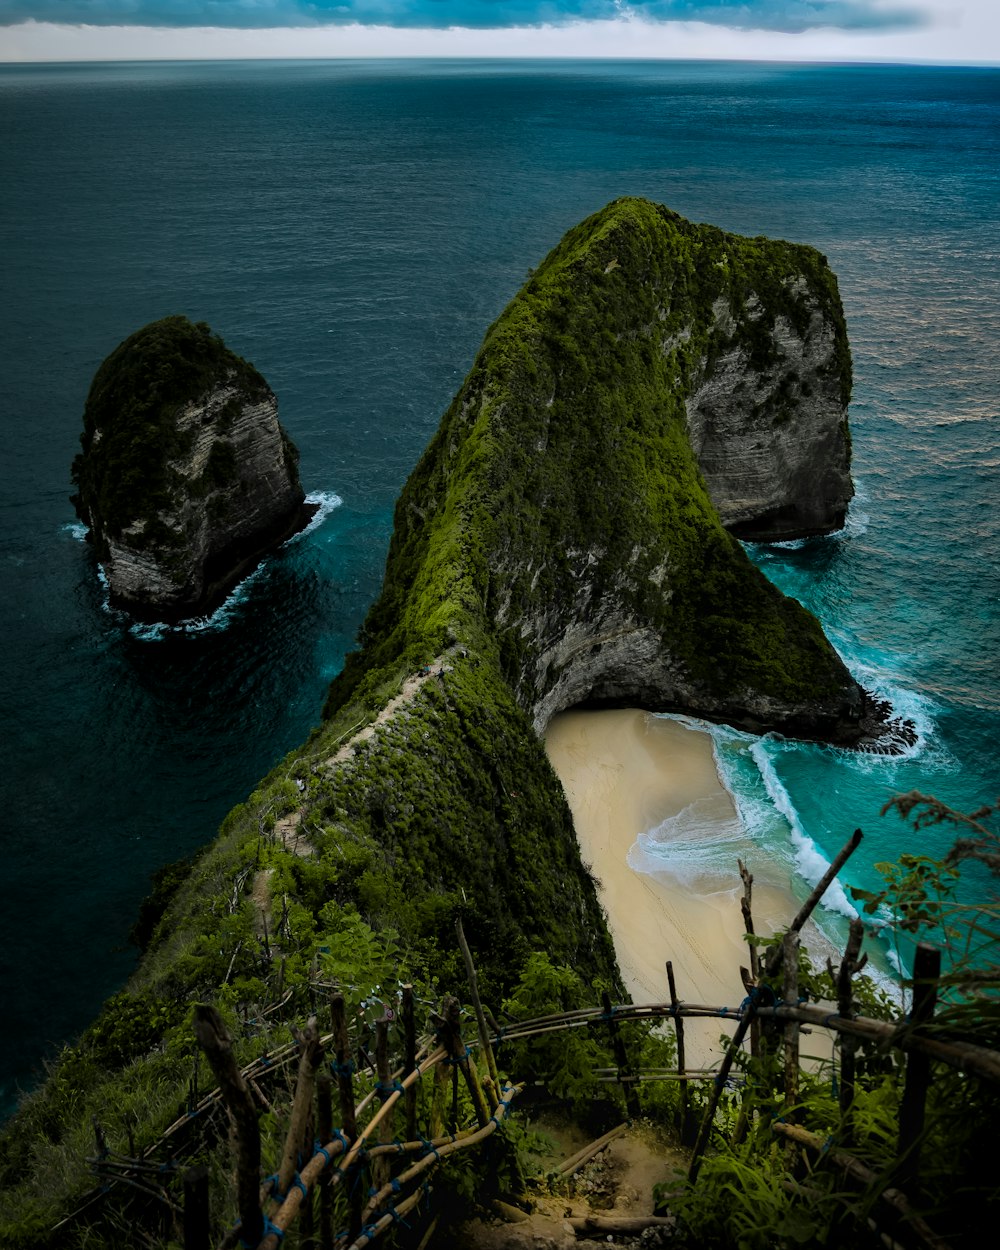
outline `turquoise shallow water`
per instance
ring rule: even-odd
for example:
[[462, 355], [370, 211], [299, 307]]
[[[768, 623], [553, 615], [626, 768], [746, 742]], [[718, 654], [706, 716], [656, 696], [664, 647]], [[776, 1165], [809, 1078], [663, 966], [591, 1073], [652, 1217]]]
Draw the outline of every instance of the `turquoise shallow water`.
[[[920, 743], [896, 762], [716, 731], [718, 756], [743, 816], [739, 836], [700, 851], [730, 865], [736, 842], [802, 889], [857, 824], [867, 833], [849, 879], [872, 884], [872, 864], [916, 843], [900, 823], [877, 813], [889, 794], [918, 786], [964, 809], [996, 796], [1000, 718], [997, 483], [1000, 464], [1000, 70], [704, 64], [318, 62], [0, 67], [0, 248], [3, 256], [0, 511], [4, 893], [2, 1101], [33, 1079], [42, 1057], [84, 1024], [135, 963], [126, 935], [153, 868], [204, 845], [226, 812], [273, 762], [305, 736], [380, 581], [395, 496], [464, 375], [487, 326], [563, 231], [619, 194], [645, 194], [698, 221], [812, 243], [827, 253], [840, 280], [855, 358], [854, 441], [858, 497], [843, 535], [751, 552], [770, 577], [817, 611], [855, 672], [919, 724]], [[206, 320], [265, 374], [280, 398], [282, 419], [301, 451], [304, 485], [330, 504], [322, 523], [268, 562], [219, 621], [193, 631], [136, 631], [103, 608], [103, 591], [74, 528], [68, 482], [87, 386], [103, 356], [142, 323], [175, 311]], [[930, 832], [917, 845], [942, 849]]]

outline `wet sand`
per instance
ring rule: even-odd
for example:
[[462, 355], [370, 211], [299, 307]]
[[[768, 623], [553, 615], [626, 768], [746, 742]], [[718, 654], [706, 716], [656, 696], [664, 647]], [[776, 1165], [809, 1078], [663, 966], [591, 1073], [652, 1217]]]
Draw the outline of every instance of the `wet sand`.
[[[636, 843], [640, 835], [697, 804], [696, 837], [726, 836], [736, 818], [732, 800], [718, 778], [709, 734], [641, 711], [567, 712], [551, 721], [546, 737], [548, 755], [564, 786], [573, 815], [582, 857], [597, 881], [625, 984], [635, 1002], [669, 1002], [665, 963], [671, 960], [679, 999], [691, 1003], [737, 1007], [745, 995], [739, 969], [749, 963], [740, 903], [742, 888], [735, 859], [730, 872], [691, 870], [688, 857], [683, 872], [672, 873], [669, 857], [657, 857], [655, 874], [634, 869], [628, 858], [648, 866], [649, 858]], [[773, 885], [754, 883], [753, 912], [757, 932], [768, 933], [787, 924], [797, 909], [791, 894]], [[706, 1064], [719, 1053], [718, 1037], [726, 1028], [712, 1018], [685, 1022], [691, 1065]]]

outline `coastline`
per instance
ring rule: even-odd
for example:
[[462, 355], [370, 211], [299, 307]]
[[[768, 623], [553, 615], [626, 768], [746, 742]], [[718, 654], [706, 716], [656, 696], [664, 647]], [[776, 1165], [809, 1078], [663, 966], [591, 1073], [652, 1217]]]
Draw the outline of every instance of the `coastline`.
[[[738, 828], [734, 805], [717, 774], [710, 734], [639, 710], [568, 712], [554, 718], [546, 733], [546, 751], [567, 795], [583, 859], [596, 881], [626, 988], [635, 1002], [663, 1002], [669, 999], [665, 962], [672, 961], [678, 997], [684, 1002], [737, 1007], [745, 995], [739, 969], [749, 961], [740, 903], [742, 888], [735, 859], [730, 873], [703, 869], [682, 872], [665, 856], [652, 857], [640, 847], [640, 835], [696, 807], [697, 817], [688, 836], [698, 839], [733, 834]], [[798, 907], [789, 889], [757, 879], [753, 888], [753, 914], [756, 931], [767, 935], [789, 923]], [[691, 1066], [707, 1065], [721, 1053], [718, 1041], [722, 1029], [712, 1017], [685, 1021], [686, 1048]], [[678, 821], [678, 851], [685, 835]]]

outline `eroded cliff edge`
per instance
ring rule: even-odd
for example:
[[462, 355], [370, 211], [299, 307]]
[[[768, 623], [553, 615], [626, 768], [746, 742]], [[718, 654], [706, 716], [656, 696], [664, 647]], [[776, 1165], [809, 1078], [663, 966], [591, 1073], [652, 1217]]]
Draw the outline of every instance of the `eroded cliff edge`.
[[823, 257], [811, 247], [736, 236], [692, 223], [649, 201], [623, 198], [581, 224], [547, 257], [488, 333], [473, 368], [399, 499], [383, 592], [364, 625], [364, 654], [352, 658], [333, 691], [333, 707], [367, 669], [407, 652], [437, 651], [450, 639], [497, 648], [502, 672], [539, 733], [555, 713], [572, 705], [614, 703], [693, 713], [748, 728], [853, 745], [871, 735], [871, 704], [825, 638], [816, 619], [765, 581], [724, 525], [758, 536], [814, 533], [841, 525], [851, 493], [846, 408], [850, 393], [850, 356], [836, 282]]
[[74, 506], [85, 524], [108, 583], [112, 603], [147, 621], [175, 621], [209, 612], [262, 557], [302, 527], [310, 518], [297, 472], [298, 455], [278, 421], [276, 396], [254, 367], [228, 349], [207, 325], [174, 315], [146, 326], [119, 345], [97, 370], [85, 405], [82, 450], [73, 464]]

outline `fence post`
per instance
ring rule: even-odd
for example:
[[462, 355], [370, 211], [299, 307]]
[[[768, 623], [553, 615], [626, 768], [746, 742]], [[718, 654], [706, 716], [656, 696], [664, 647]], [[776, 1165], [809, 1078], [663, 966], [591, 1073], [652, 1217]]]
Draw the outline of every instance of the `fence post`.
[[[757, 985], [760, 975], [760, 964], [758, 948], [754, 939], [756, 935], [752, 915], [752, 887], [754, 878], [741, 860], [737, 859], [739, 872], [743, 885], [743, 895], [741, 899], [741, 908], [747, 936], [751, 939], [748, 943], [749, 951], [749, 978], [744, 978], [744, 984], [749, 995], [751, 987]], [[754, 1019], [750, 1032], [750, 1051], [753, 1058], [758, 1058], [760, 1047], [760, 1023]]]
[[478, 978], [468, 943], [465, 936], [461, 916], [456, 918], [456, 932], [466, 968], [472, 1002], [476, 1016], [478, 1034], [490, 1079], [488, 1091], [493, 1111], [497, 1108], [500, 1092], [500, 1081], [486, 1021], [478, 990]]
[[183, 1220], [184, 1250], [209, 1250], [210, 1239], [209, 1183], [208, 1168], [206, 1164], [199, 1164], [188, 1169], [183, 1176], [184, 1197], [183, 1202]]
[[[345, 1002], [342, 993], [336, 992], [331, 995], [331, 1016], [334, 1041], [335, 1068], [337, 1076], [343, 1134], [352, 1145], [358, 1136], [353, 1083], [353, 1064], [347, 1027]], [[361, 1230], [362, 1195], [359, 1185], [348, 1183], [350, 1192], [350, 1212], [349, 1235], [353, 1241]]]
[[[897, 1153], [900, 1160], [898, 1177], [900, 1187], [915, 1186], [919, 1168], [922, 1134], [924, 1123], [925, 1105], [930, 1073], [930, 1058], [920, 1050], [913, 1049], [907, 1055], [905, 1086], [899, 1112], [899, 1132]], [[940, 951], [929, 943], [921, 942], [917, 946], [914, 958], [913, 975], [913, 1002], [910, 1018], [912, 1028], [918, 1030], [931, 1019], [935, 1010], [940, 972]]]
[[[792, 1123], [795, 1119], [794, 1106], [798, 1098], [799, 1058], [799, 1021], [791, 1020], [786, 1023], [784, 1031], [784, 1114]], [[788, 932], [782, 943], [784, 953], [783, 998], [788, 1005], [798, 1005], [798, 963], [800, 940], [798, 932]]]
[[688, 1177], [690, 1184], [694, 1185], [700, 1169], [701, 1159], [707, 1145], [718, 1104], [735, 1056], [743, 1042], [755, 1014], [755, 1005], [751, 1002], [736, 1029], [714, 1080], [712, 1092], [692, 1154]]
[[256, 1246], [262, 1238], [264, 1228], [259, 1196], [261, 1152], [259, 1128], [255, 1104], [236, 1062], [232, 1049], [232, 1040], [220, 1015], [214, 1007], [200, 1004], [195, 1007], [194, 1027], [197, 1039], [205, 1053], [219, 1086], [222, 1097], [233, 1117], [236, 1133], [237, 1175], [237, 1202], [240, 1219], [242, 1240]]
[[461, 1072], [466, 1081], [480, 1127], [485, 1127], [490, 1121], [490, 1112], [474, 1066], [470, 1061], [467, 1048], [462, 1038], [460, 1021], [461, 1005], [457, 998], [448, 994], [442, 1001], [442, 1015], [430, 1017], [438, 1031], [440, 1041], [447, 1051], [455, 1073], [454, 1096], [457, 1099], [457, 1073]]
[[680, 1130], [681, 1144], [685, 1146], [690, 1145], [693, 1139], [693, 1124], [690, 1109], [690, 1101], [688, 1083], [686, 1079], [684, 1024], [683, 1019], [677, 1012], [679, 1001], [677, 995], [672, 962], [667, 960], [666, 968], [671, 1006], [674, 1016], [677, 1052], [677, 1070], [680, 1081]]
[[[384, 1017], [376, 1020], [376, 1063], [380, 1104], [392, 1093], [388, 1055], [388, 1019]], [[379, 1191], [389, 1180], [391, 1165], [389, 1153], [377, 1155], [373, 1164], [373, 1187]], [[379, 1143], [384, 1144], [391, 1142], [393, 1137], [392, 1122], [394, 1110], [391, 1106], [379, 1124]]]
[[[851, 921], [848, 942], [837, 976], [838, 1014], [847, 1020], [853, 1016], [853, 976], [867, 961], [867, 955], [859, 960], [864, 931], [863, 921], [856, 917]], [[853, 1034], [843, 1033], [839, 1035], [841, 1055], [839, 1102], [841, 1116], [841, 1138], [845, 1146], [849, 1144], [853, 1135], [852, 1112], [855, 1084], [855, 1058], [859, 1041]]]
[[[333, 1135], [332, 1094], [332, 1076], [324, 1065], [317, 1075], [316, 1111], [318, 1136], [321, 1143], [331, 1142]], [[319, 1244], [320, 1250], [333, 1250], [333, 1196], [331, 1191], [329, 1170], [319, 1179]]]
[[[416, 1068], [416, 1036], [413, 986], [409, 983], [402, 986], [402, 1001], [401, 1005], [404, 1040], [404, 1052], [403, 1073], [404, 1077]], [[416, 1136], [417, 1089], [415, 1083], [407, 1087], [404, 1100], [406, 1131], [406, 1140], [414, 1140]]]
[[602, 991], [601, 998], [605, 1019], [608, 1025], [612, 1048], [618, 1070], [618, 1082], [623, 1085], [627, 1110], [630, 1118], [639, 1118], [640, 1108], [637, 1089], [634, 1081], [630, 1079], [634, 1075], [628, 1056], [624, 1041], [619, 1031], [618, 1024], [614, 1016], [614, 1010], [608, 991]]
[[291, 1115], [278, 1174], [277, 1188], [279, 1194], [286, 1194], [297, 1172], [311, 1112], [316, 1071], [324, 1056], [316, 1017], [311, 1017], [297, 1039], [301, 1050]]

